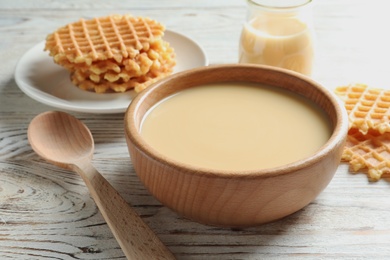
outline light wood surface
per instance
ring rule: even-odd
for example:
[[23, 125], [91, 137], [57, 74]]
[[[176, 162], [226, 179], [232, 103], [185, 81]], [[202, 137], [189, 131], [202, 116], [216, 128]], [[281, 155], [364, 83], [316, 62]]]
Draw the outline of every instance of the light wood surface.
[[[0, 259], [125, 259], [124, 255], [91, 197], [83, 181], [78, 175], [48, 163], [33, 152], [27, 141], [27, 128], [30, 121], [39, 113], [54, 109], [30, 99], [17, 87], [13, 75], [18, 59], [28, 50], [56, 28], [80, 18], [127, 12], [153, 17], [166, 24], [167, 28], [183, 33], [199, 42], [204, 48], [211, 64], [237, 62], [238, 39], [245, 16], [245, 0], [191, 1], [187, 0], [141, 1], [96, 1], [0, 0], [0, 101]], [[95, 140], [94, 165], [146, 222], [178, 259], [386, 259], [390, 258], [389, 178], [371, 184], [364, 174], [349, 174], [347, 164], [341, 164], [330, 184], [315, 201], [300, 211], [285, 219], [258, 227], [236, 230], [207, 226], [184, 219], [158, 203], [146, 190], [139, 181], [129, 160], [123, 129], [123, 114], [101, 115], [74, 112], [73, 115], [80, 119], [90, 128]], [[354, 82], [368, 83], [378, 87], [390, 88], [389, 66], [390, 46], [386, 27], [389, 23], [388, 2], [383, 0], [316, 0], [314, 7], [314, 21], [317, 34], [317, 61], [313, 77], [331, 90], [338, 85]]]

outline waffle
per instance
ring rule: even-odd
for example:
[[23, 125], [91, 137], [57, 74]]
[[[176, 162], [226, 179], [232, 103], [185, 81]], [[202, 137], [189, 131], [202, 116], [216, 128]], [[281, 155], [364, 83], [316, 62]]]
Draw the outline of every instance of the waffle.
[[171, 74], [176, 63], [174, 50], [162, 38], [165, 28], [157, 21], [142, 17], [113, 15], [106, 17], [96, 18], [89, 20], [83, 20], [67, 25], [47, 36], [45, 48], [53, 58], [55, 62], [64, 67], [70, 72], [72, 82], [83, 89], [100, 93], [111, 92], [123, 92], [133, 88], [138, 92], [142, 90], [157, 79]]
[[376, 130], [380, 133], [390, 132], [390, 91], [388, 90], [367, 88], [367, 85], [361, 84], [353, 84], [355, 85], [344, 86], [336, 88], [335, 93], [343, 99], [349, 118], [349, 127], [359, 129], [363, 134], [367, 134], [370, 129]]
[[390, 174], [390, 133], [385, 133], [381, 134], [378, 130], [369, 130], [365, 135], [358, 128], [353, 128], [349, 130], [342, 157], [342, 161], [349, 162], [351, 171], [354, 172], [362, 171], [366, 170], [369, 177], [373, 180], [378, 180], [385, 174]]
[[91, 80], [92, 75], [83, 75], [77, 71], [71, 75], [71, 79], [72, 83], [82, 89], [90, 91], [94, 91], [97, 93], [105, 93], [111, 90], [115, 92], [124, 92], [128, 90], [133, 88], [138, 93], [144, 89], [158, 80], [164, 78], [171, 73], [167, 73], [153, 74], [149, 73], [141, 76], [135, 77], [126, 81], [110, 81], [99, 77], [95, 79]]
[[116, 92], [123, 92], [128, 90], [134, 88], [136, 92], [140, 92], [149, 85], [166, 76], [172, 73], [174, 61], [172, 57], [174, 56], [173, 51], [166, 42], [161, 42], [161, 46], [165, 47], [164, 53], [159, 53], [152, 55], [146, 53], [142, 53], [133, 59], [124, 59], [122, 63], [123, 66], [119, 66], [113, 62], [101, 64], [102, 62], [85, 67], [79, 66], [77, 70], [71, 75], [71, 79], [74, 84], [85, 90], [94, 90], [95, 92], [102, 93], [112, 90]]
[[106, 17], [96, 18], [89, 20], [80, 19], [79, 21], [60, 28], [52, 34], [48, 35], [46, 42], [46, 48], [59, 64], [64, 60], [73, 63], [82, 63], [91, 64], [93, 61], [100, 60], [115, 59], [118, 63], [124, 58], [133, 57], [142, 49], [148, 49], [149, 44], [152, 39], [162, 37], [165, 29], [163, 25], [151, 19], [139, 17], [133, 17], [129, 15], [122, 16], [118, 15], [114, 15]]

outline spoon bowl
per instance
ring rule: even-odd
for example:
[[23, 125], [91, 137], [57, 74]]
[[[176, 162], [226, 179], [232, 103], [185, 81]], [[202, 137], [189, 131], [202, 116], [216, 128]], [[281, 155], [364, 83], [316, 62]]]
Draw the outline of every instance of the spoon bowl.
[[91, 162], [94, 150], [94, 143], [92, 135], [87, 126], [74, 117], [64, 112], [53, 111], [43, 113], [35, 117], [31, 122], [28, 129], [28, 139], [34, 151], [43, 158], [53, 164], [63, 168], [72, 170], [78, 173], [83, 179], [100, 211], [108, 224], [118, 242], [128, 259], [175, 259], [172, 254], [140, 217], [99, 172], [92, 166]]
[[72, 165], [78, 161], [87, 160], [91, 160], [94, 152], [94, 143], [92, 135], [86, 125], [74, 117], [68, 114], [59, 112], [47, 112], [36, 117], [30, 124], [28, 132], [28, 136], [30, 144], [35, 152], [42, 157], [53, 164], [66, 169], [73, 169]]

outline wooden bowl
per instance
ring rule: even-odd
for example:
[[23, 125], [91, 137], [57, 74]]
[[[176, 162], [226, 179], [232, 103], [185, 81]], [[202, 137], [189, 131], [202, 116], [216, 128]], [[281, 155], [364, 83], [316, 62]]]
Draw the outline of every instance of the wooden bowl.
[[[331, 180], [339, 164], [348, 128], [348, 122], [345, 110], [337, 99], [332, 93], [309, 78], [283, 69], [257, 65], [233, 64], [198, 68], [173, 75], [158, 82], [145, 90], [134, 99], [126, 112], [125, 119], [125, 130], [127, 143], [131, 159], [136, 172], [142, 182], [150, 192], [154, 196], [163, 204], [185, 217], [208, 225], [236, 227], [253, 226], [279, 219], [300, 210], [315, 199]], [[145, 142], [140, 134], [140, 124], [149, 108], [164, 98], [183, 89], [195, 87], [203, 84], [230, 81], [255, 82], [273, 86], [277, 86], [300, 94], [313, 101], [321, 107], [329, 117], [333, 128], [333, 133], [327, 143], [316, 153], [310, 157], [284, 166], [270, 169], [260, 169], [256, 171], [234, 172], [227, 172], [191, 167], [165, 157], [157, 152]]]

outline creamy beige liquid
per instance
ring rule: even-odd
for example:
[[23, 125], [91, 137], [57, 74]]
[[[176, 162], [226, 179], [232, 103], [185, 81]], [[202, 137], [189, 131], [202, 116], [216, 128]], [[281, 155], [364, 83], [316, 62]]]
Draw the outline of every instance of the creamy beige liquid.
[[270, 14], [255, 18], [246, 23], [242, 31], [240, 40], [239, 63], [247, 63], [262, 64], [280, 67], [296, 71], [306, 75], [310, 75], [312, 71], [313, 60], [314, 52], [312, 34], [307, 25], [296, 18], [292, 17], [274, 14]]
[[268, 87], [243, 83], [224, 83], [196, 87], [182, 91], [160, 102], [149, 111], [141, 126], [141, 134], [149, 144], [162, 154], [177, 161], [195, 166], [226, 170], [250, 170], [274, 167], [284, 165], [302, 159], [311, 155], [327, 142], [331, 134], [330, 124], [323, 112], [305, 99], [299, 96], [286, 91]]

